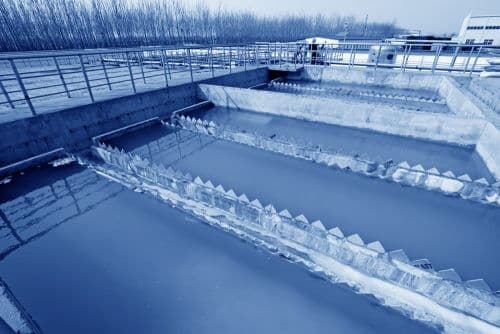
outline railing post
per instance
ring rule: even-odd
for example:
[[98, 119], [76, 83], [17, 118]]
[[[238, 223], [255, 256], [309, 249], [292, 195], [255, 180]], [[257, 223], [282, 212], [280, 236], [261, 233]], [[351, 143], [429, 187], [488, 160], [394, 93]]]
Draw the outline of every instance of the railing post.
[[68, 88], [62, 73], [58, 62], [56, 57], [53, 57], [53, 60], [55, 64], [56, 68], [58, 72], [58, 74], [63, 85], [63, 86], [68, 98], [71, 98], [70, 91], [69, 93]]
[[464, 67], [463, 72], [464, 73], [466, 72], [470, 61], [470, 59], [473, 53], [474, 49], [474, 45], [471, 45], [471, 49], [468, 56], [467, 60]]
[[246, 72], [247, 68], [247, 46], [245, 43], [244, 48], [244, 56], [243, 54], [244, 58], [243, 60], [244, 62], [244, 69]]
[[164, 66], [166, 66], [167, 71], [170, 81], [172, 78], [171, 72], [170, 68], [169, 61], [168, 57], [169, 58], [166, 50], [162, 50], [164, 51], [164, 58], [165, 56], [164, 62], [165, 60]]
[[374, 68], [374, 70], [376, 70], [378, 66], [380, 55], [382, 46], [380, 43], [378, 50], [376, 61]]
[[297, 69], [297, 63], [299, 56], [299, 45], [297, 44], [295, 44], [295, 55], [293, 63], [294, 61], [294, 68]]
[[400, 69], [401, 69], [402, 72], [403, 70], [404, 64], [406, 56], [406, 54], [408, 49], [408, 45], [406, 44], [405, 43], [404, 49], [401, 65]]
[[405, 63], [403, 68], [403, 72], [405, 72], [408, 64], [409, 58], [411, 55], [412, 46], [414, 45], [410, 44], [408, 50], [408, 54], [407, 52]]
[[456, 48], [453, 56], [449, 66], [452, 70], [455, 65], [456, 59], [457, 59], [460, 48], [460, 46], [456, 46]]
[[439, 45], [436, 51], [436, 52], [432, 66], [432, 73], [434, 74], [438, 61], [441, 51], [442, 47], [443, 46]]
[[354, 44], [352, 44], [351, 47], [351, 51], [349, 59], [349, 67], [352, 67], [354, 64], [353, 65], [354, 61], [353, 63], [354, 48]]
[[258, 63], [260, 66], [260, 64], [258, 60], [258, 55], [259, 49], [257, 45], [255, 43], [254, 47], [255, 47], [254, 53], [255, 51], [254, 55], [255, 53], [255, 66], [258, 66]]
[[232, 73], [232, 49], [230, 45], [229, 48], [229, 73]]
[[88, 92], [89, 92], [90, 98], [92, 102], [95, 102], [93, 94], [91, 88], [90, 84], [86, 70], [81, 53], [80, 55], [78, 55], [80, 63], [86, 84]]
[[482, 44], [479, 48], [478, 52], [476, 56], [472, 66], [470, 70], [469, 76], [472, 76], [472, 73], [475, 68], [476, 65], [481, 52], [483, 47], [483, 46]]
[[279, 66], [281, 69], [282, 65], [282, 44], [280, 41], [279, 59], [278, 57]]
[[268, 65], [271, 65], [271, 50], [269, 42], [268, 44], [268, 56], [267, 54], [268, 61]]
[[213, 63], [213, 46], [211, 46], [210, 49], [210, 65], [212, 76], [213, 77], [215, 77]]
[[9, 105], [12, 109], [15, 109], [15, 107], [11, 100], [8, 92], [4, 86], [1, 79], [0, 80], [0, 90], [1, 90], [3, 95], [5, 96], [7, 101]]
[[146, 84], [146, 81], [144, 72], [143, 63], [143, 59], [142, 52], [140, 53], [138, 53], [137, 56], [141, 71], [141, 74], [143, 79], [143, 83]]
[[131, 81], [132, 86], [134, 94], [135, 92], [136, 94], [136, 88], [135, 84], [132, 70], [130, 62], [129, 53], [127, 52], [125, 52], [127, 64]]
[[101, 62], [103, 71], [109, 90], [112, 90], [111, 84], [109, 78], [105, 64], [104, 60], [102, 56], [102, 54], [99, 55]]
[[21, 77], [13, 59], [9, 59], [9, 62], [13, 70], [24, 97], [33, 115], [37, 115], [35, 111], [32, 103], [29, 96]]
[[165, 57], [166, 58], [164, 54], [165, 50], [160, 50], [161, 60], [163, 66], [163, 70], [165, 79], [165, 86], [168, 87], [168, 81], [167, 66], [165, 61]]
[[193, 75], [192, 67], [191, 56], [191, 52], [190, 48], [187, 48], [188, 57], [189, 65], [190, 74], [191, 82], [194, 82]]

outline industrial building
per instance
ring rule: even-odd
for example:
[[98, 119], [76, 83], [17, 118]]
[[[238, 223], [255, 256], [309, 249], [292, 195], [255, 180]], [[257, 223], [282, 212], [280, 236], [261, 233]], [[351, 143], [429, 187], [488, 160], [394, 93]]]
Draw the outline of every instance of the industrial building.
[[461, 29], [457, 38], [458, 42], [462, 44], [479, 44], [496, 46], [500, 46], [500, 15], [481, 15], [475, 16], [469, 15], [463, 21]]

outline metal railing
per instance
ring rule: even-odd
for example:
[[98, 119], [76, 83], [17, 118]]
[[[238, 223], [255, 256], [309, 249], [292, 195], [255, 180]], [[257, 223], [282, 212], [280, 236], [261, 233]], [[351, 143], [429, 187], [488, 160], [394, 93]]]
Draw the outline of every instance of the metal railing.
[[326, 66], [371, 67], [375, 70], [382, 68], [389, 68], [402, 70], [451, 71], [471, 74], [482, 70], [487, 64], [487, 59], [498, 54], [499, 48], [475, 45], [437, 44], [414, 44], [398, 45], [362, 42], [357, 43], [319, 44], [313, 45], [300, 43], [261, 43], [237, 45], [182, 46], [174, 47], [147, 47], [139, 48], [82, 50], [53, 52], [49, 51], [0, 54], [0, 109], [21, 109], [28, 110], [28, 116], [36, 114], [59, 103], [68, 105], [60, 99], [77, 100], [81, 103], [94, 102], [98, 99], [161, 87], [167, 87], [172, 84], [196, 81], [258, 66], [300, 67], [306, 65]]

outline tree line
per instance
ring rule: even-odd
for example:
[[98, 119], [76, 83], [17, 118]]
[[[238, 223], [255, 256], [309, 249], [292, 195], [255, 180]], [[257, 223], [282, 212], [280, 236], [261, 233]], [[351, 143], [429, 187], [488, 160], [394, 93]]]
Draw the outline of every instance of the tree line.
[[0, 0], [0, 51], [97, 48], [206, 43], [231, 43], [265, 41], [293, 41], [307, 37], [317, 36], [337, 38], [344, 35], [346, 21], [348, 37], [373, 38], [380, 38], [392, 36], [402, 31], [392, 22], [366, 22], [351, 16], [329, 15], [318, 14], [312, 15], [260, 16], [250, 12], [231, 11], [222, 8], [214, 9], [201, 2], [194, 5], [189, 5], [177, 0]]

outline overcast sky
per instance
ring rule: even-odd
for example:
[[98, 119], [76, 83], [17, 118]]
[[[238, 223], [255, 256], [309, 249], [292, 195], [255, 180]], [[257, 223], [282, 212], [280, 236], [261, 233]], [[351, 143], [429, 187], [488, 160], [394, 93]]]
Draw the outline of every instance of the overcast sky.
[[[206, 3], [215, 8], [220, 5], [228, 9], [243, 9], [250, 10], [258, 14], [280, 15], [286, 13], [322, 13], [326, 15], [330, 13], [337, 13], [343, 15], [353, 15], [363, 19], [367, 13], [370, 20], [381, 21], [391, 21], [395, 19], [398, 25], [410, 29], [419, 29], [426, 33], [449, 33], [458, 32], [464, 17], [470, 13], [478, 15], [479, 14], [500, 15], [500, 0], [397, 0], [393, 1], [381, 0], [273, 0], [205, 0]], [[184, 0], [188, 2], [194, 2], [198, 0]]]

